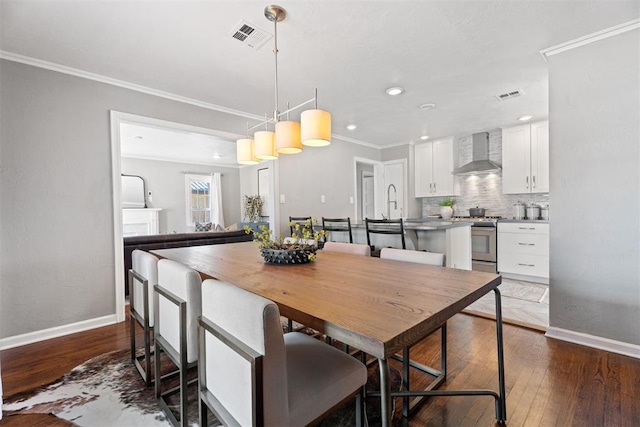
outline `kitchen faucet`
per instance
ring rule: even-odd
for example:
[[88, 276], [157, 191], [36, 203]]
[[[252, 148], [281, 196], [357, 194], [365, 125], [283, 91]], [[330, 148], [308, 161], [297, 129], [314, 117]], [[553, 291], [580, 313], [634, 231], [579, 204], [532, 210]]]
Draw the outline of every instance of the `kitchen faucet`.
[[[395, 211], [396, 209], [397, 211], [397, 190], [394, 184], [390, 184], [387, 189], [387, 215], [389, 219], [391, 216], [391, 204], [393, 203]], [[390, 193], [390, 191], [393, 187], [394, 195], [394, 200], [391, 200]]]

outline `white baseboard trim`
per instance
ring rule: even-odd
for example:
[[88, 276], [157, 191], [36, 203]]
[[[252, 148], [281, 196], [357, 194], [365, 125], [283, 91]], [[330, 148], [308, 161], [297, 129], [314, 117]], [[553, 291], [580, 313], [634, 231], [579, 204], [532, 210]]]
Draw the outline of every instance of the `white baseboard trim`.
[[635, 358], [640, 359], [640, 345], [636, 345], [583, 333], [577, 332], [555, 327], [549, 327], [545, 335], [548, 337], [607, 351]]
[[10, 337], [0, 339], [0, 350], [4, 350], [33, 343], [63, 336], [96, 328], [111, 325], [116, 323], [116, 314], [105, 316], [47, 329]]

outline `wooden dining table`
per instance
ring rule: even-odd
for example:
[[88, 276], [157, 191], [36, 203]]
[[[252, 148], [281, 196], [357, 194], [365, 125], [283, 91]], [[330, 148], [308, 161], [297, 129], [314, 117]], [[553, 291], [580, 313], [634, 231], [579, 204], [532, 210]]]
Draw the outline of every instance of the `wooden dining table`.
[[[315, 261], [306, 264], [288, 265], [273, 265], [264, 263], [256, 242], [237, 243], [154, 250], [150, 251], [153, 255], [182, 263], [198, 271], [203, 279], [209, 278], [228, 282], [273, 301], [278, 305], [281, 315], [314, 329], [377, 358], [380, 365], [381, 413], [384, 427], [391, 424], [391, 401], [394, 396], [476, 395], [492, 395], [496, 402], [496, 420], [506, 422], [506, 414], [500, 294], [498, 288], [502, 276], [490, 273], [463, 270], [318, 250]], [[415, 344], [444, 325], [448, 319], [491, 291], [495, 291], [499, 389], [496, 393], [490, 390], [430, 390], [391, 392], [388, 360], [398, 352]]]

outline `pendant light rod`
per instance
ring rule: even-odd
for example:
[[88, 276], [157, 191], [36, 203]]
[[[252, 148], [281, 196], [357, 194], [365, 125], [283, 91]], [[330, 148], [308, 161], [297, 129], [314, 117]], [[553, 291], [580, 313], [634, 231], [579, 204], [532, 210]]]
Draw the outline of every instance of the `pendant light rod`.
[[[275, 71], [275, 106], [273, 118], [275, 122], [279, 121], [279, 115], [278, 108], [279, 104], [278, 93], [278, 61], [277, 32], [277, 25], [278, 19], [274, 19], [274, 47]], [[265, 9], [265, 14], [267, 13]]]
[[[278, 119], [284, 115], [294, 111], [304, 106], [313, 102], [317, 107], [317, 99], [314, 97], [297, 105], [282, 112], [278, 112]], [[267, 123], [276, 123], [277, 121], [272, 118], [266, 118], [265, 120], [255, 125], [248, 128], [248, 132], [264, 125]], [[316, 91], [317, 94], [317, 88]]]

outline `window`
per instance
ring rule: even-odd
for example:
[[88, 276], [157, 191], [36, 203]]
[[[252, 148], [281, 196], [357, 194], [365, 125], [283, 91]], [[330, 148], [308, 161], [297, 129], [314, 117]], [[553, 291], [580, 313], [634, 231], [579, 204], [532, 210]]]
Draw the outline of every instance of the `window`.
[[186, 211], [187, 226], [194, 226], [196, 222], [203, 223], [212, 222], [211, 214], [212, 200], [212, 175], [192, 175], [190, 174], [185, 176], [186, 184], [186, 193], [187, 197], [186, 201], [187, 213]]

